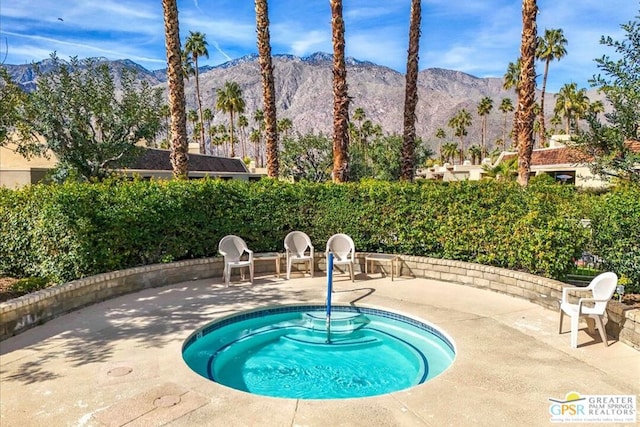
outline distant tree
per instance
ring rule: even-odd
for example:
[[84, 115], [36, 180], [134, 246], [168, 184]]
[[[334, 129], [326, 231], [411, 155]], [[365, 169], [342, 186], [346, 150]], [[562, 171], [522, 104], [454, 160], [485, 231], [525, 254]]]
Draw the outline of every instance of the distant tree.
[[452, 164], [455, 157], [458, 152], [458, 144], [454, 142], [451, 142], [443, 144], [442, 149], [442, 151], [445, 161]]
[[207, 58], [209, 57], [207, 46], [206, 35], [200, 32], [190, 32], [189, 38], [187, 37], [185, 45], [185, 52], [193, 59], [195, 74], [196, 98], [199, 116], [200, 130], [199, 148], [200, 154], [206, 154], [204, 122], [202, 105], [199, 81], [199, 72], [198, 59], [203, 56]]
[[191, 56], [185, 51], [181, 51], [182, 65], [182, 72], [185, 80], [189, 80], [190, 76], [195, 76], [195, 70], [193, 60]]
[[226, 81], [223, 88], [219, 88], [217, 91], [217, 95], [216, 108], [224, 113], [228, 113], [230, 118], [229, 131], [229, 140], [231, 149], [230, 156], [235, 158], [234, 129], [234, 118], [236, 113], [244, 113], [245, 107], [245, 102], [242, 96], [242, 91], [239, 85], [235, 82]]
[[182, 65], [182, 55], [180, 41], [178, 18], [177, 0], [162, 0], [163, 9], [167, 63], [168, 93], [171, 116], [170, 156], [174, 177], [185, 180], [188, 176], [188, 165], [187, 160], [188, 144], [186, 126], [186, 112], [184, 92], [184, 79]]
[[506, 149], [506, 140], [507, 118], [507, 114], [514, 111], [514, 107], [511, 98], [503, 98], [499, 107], [500, 111], [504, 114], [503, 133], [502, 139], [503, 145], [503, 150]]
[[246, 143], [246, 128], [249, 124], [248, 119], [245, 115], [240, 115], [238, 118], [238, 126], [240, 129], [241, 136], [242, 158], [244, 159], [247, 157], [246, 152], [247, 154]]
[[577, 83], [573, 82], [562, 86], [556, 96], [556, 104], [554, 109], [554, 113], [561, 116], [566, 120], [565, 125], [565, 130], [566, 134], [571, 134], [571, 128], [578, 129], [578, 125], [580, 118], [586, 114], [590, 103], [585, 88], [577, 89]]
[[531, 165], [530, 165], [534, 142], [533, 133], [533, 128], [535, 117], [534, 107], [535, 103], [535, 81], [536, 77], [535, 66], [535, 58], [537, 38], [537, 26], [536, 19], [538, 11], [536, 0], [522, 0], [522, 13], [523, 27], [521, 39], [521, 48], [520, 52], [521, 66], [517, 89], [518, 97], [518, 123], [517, 127], [518, 143], [518, 183], [522, 186], [528, 186]]
[[285, 138], [288, 137], [289, 131], [292, 129], [293, 125], [291, 119], [287, 118], [281, 118], [277, 123], [277, 125], [278, 131], [283, 133]]
[[468, 150], [469, 155], [471, 159], [473, 165], [479, 164], [481, 161], [483, 156], [483, 152], [482, 147], [479, 146], [474, 144], [475, 145], [470, 146]]
[[278, 140], [277, 123], [275, 99], [275, 89], [271, 51], [268, 12], [268, 4], [267, 0], [255, 0], [255, 4], [257, 35], [257, 42], [263, 89], [263, 101], [266, 142], [267, 170], [268, 176], [275, 178], [279, 176], [279, 163]]
[[[515, 89], [517, 94], [520, 76], [521, 64], [521, 60], [519, 57], [515, 63], [511, 62], [508, 65], [507, 71], [504, 76], [503, 88], [506, 90], [513, 88]], [[515, 111], [513, 119], [513, 126], [511, 134], [513, 143], [511, 144], [515, 147], [517, 147], [518, 141], [517, 141], [519, 118], [519, 104], [516, 104]]]
[[543, 37], [538, 37], [536, 53], [536, 57], [540, 60], [544, 61], [545, 65], [541, 93], [539, 121], [540, 125], [540, 144], [545, 146], [546, 138], [545, 115], [545, 105], [544, 107], [547, 79], [550, 62], [554, 60], [559, 60], [567, 54], [566, 47], [568, 42], [563, 33], [563, 29], [546, 29]]
[[416, 135], [415, 125], [416, 117], [415, 111], [418, 100], [418, 91], [417, 87], [418, 77], [419, 46], [421, 14], [421, 0], [412, 0], [411, 4], [409, 36], [409, 45], [408, 50], [404, 110], [402, 154], [402, 164], [401, 179], [412, 182], [415, 171], [416, 160], [415, 157]]
[[333, 71], [333, 92], [334, 96], [333, 115], [333, 182], [340, 183], [348, 181], [349, 175], [348, 126], [349, 120], [349, 101], [347, 83], [347, 75], [345, 59], [345, 26], [343, 16], [343, 5], [342, 0], [330, 0], [332, 19]]
[[438, 153], [440, 157], [441, 162], [444, 162], [444, 157], [442, 149], [442, 143], [446, 138], [446, 133], [444, 129], [440, 128], [439, 127], [436, 131], [435, 135], [438, 140]]
[[486, 96], [482, 98], [477, 107], [478, 114], [481, 118], [481, 151], [480, 158], [486, 157], [487, 152], [486, 142], [487, 124], [487, 117], [490, 113], [493, 108], [493, 101], [490, 97]]
[[4, 66], [0, 66], [0, 146], [6, 145], [10, 140], [9, 134], [16, 130], [22, 124], [21, 117], [22, 110], [27, 100], [27, 95], [12, 79], [8, 71]]
[[332, 143], [330, 139], [321, 134], [318, 135], [311, 133], [304, 135], [297, 134], [297, 137], [287, 137], [283, 139], [283, 148], [281, 153], [282, 169], [282, 176], [287, 177], [293, 177], [296, 181], [300, 180], [304, 180], [312, 182], [322, 182], [327, 181], [331, 178], [332, 162]]
[[515, 157], [507, 160], [502, 161], [496, 165], [484, 164], [482, 166], [483, 172], [484, 177], [492, 178], [497, 180], [512, 181], [517, 178], [517, 173], [518, 159]]
[[[205, 135], [210, 135], [211, 131], [211, 122], [213, 121], [214, 115], [211, 109], [207, 108], [203, 110], [203, 119], [205, 123], [206, 127], [205, 128]], [[209, 147], [209, 152], [211, 151], [211, 147]]]
[[265, 126], [265, 122], [264, 111], [260, 109], [255, 109], [253, 117], [254, 121], [258, 127], [254, 130], [257, 132], [257, 140], [254, 139], [255, 148], [256, 164], [260, 164], [260, 167], [264, 167], [264, 158], [262, 155], [262, 151], [260, 147], [261, 143], [262, 143]]
[[454, 130], [454, 135], [460, 138], [460, 145], [459, 149], [463, 152], [465, 151], [464, 140], [464, 136], [468, 135], [467, 128], [472, 124], [472, 118], [470, 113], [465, 109], [460, 110], [449, 120], [448, 125], [450, 127]]
[[67, 63], [58, 59], [56, 55], [52, 53], [49, 71], [44, 72], [36, 65], [37, 86], [22, 106], [17, 143], [19, 152], [26, 155], [46, 155], [49, 151], [58, 158], [58, 177], [76, 176], [86, 180], [103, 179], [109, 175], [111, 169], [125, 166], [137, 156], [136, 144], [143, 141], [152, 141], [162, 127], [161, 109], [163, 104], [161, 89], [154, 89], [146, 81], [136, 81], [135, 72], [126, 68], [120, 71], [118, 86], [108, 66], [93, 60], [80, 60], [73, 58]]
[[626, 39], [618, 42], [610, 37], [601, 37], [600, 44], [614, 48], [619, 59], [611, 59], [607, 54], [595, 60], [602, 74], [595, 75], [590, 83], [602, 93], [613, 108], [611, 112], [603, 114], [607, 122], [602, 123], [598, 116], [599, 106], [587, 110], [585, 117], [590, 128], [577, 137], [577, 147], [587, 154], [594, 157], [594, 161], [590, 163], [591, 170], [599, 176], [615, 178], [640, 185], [640, 153], [631, 150], [631, 141], [640, 141], [640, 63], [638, 55], [640, 51], [640, 13], [634, 20], [620, 26], [626, 32]]

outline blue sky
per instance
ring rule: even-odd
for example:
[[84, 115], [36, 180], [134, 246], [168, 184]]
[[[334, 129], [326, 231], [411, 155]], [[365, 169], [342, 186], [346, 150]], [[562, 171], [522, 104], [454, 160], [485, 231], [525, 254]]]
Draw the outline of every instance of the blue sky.
[[[0, 60], [8, 64], [23, 64], [47, 58], [54, 50], [60, 58], [102, 56], [112, 59], [128, 58], [152, 70], [166, 67], [162, 6], [160, 0], [1, 0], [0, 5]], [[420, 43], [420, 69], [436, 67], [458, 70], [480, 77], [503, 77], [509, 62], [518, 58], [521, 29], [521, 0], [422, 0], [422, 35]], [[639, 14], [640, 2], [635, 0], [539, 0], [538, 33], [542, 34], [545, 29], [562, 28], [568, 41], [568, 56], [551, 64], [547, 91], [556, 92], [565, 83], [573, 82], [588, 89], [588, 79], [598, 72], [594, 59], [603, 55], [615, 56], [615, 51], [598, 43], [602, 34], [621, 41], [626, 36], [620, 25], [634, 19]], [[410, 0], [344, 0], [347, 56], [383, 65], [405, 73]], [[254, 2], [250, 0], [178, 0], [182, 42], [191, 30], [206, 33], [210, 58], [201, 60], [202, 65], [217, 65], [256, 51]], [[329, 0], [271, 0], [269, 4], [270, 11], [272, 52], [305, 56], [318, 51], [332, 52]], [[537, 73], [542, 73], [543, 67], [540, 62]]]

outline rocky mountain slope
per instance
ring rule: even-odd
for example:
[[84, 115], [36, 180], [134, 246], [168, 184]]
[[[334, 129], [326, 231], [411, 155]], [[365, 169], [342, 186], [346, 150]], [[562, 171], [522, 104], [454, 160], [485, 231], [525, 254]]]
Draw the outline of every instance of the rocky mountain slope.
[[[447, 140], [459, 142], [447, 122], [461, 109], [466, 109], [472, 115], [472, 123], [464, 140], [466, 146], [480, 142], [481, 120], [477, 113], [477, 105], [484, 96], [491, 97], [494, 107], [488, 118], [487, 142], [491, 144], [503, 135], [504, 115], [498, 110], [503, 97], [511, 98], [515, 106], [515, 91], [502, 89], [503, 80], [499, 78], [478, 78], [462, 72], [433, 68], [419, 72], [419, 100], [417, 108], [417, 134], [433, 146], [437, 145], [435, 134], [437, 128], [443, 128], [447, 134]], [[330, 135], [332, 127], [332, 60], [330, 54], [317, 53], [303, 58], [291, 55], [275, 55], [274, 60], [274, 70], [276, 89], [278, 118], [289, 118], [293, 123], [293, 131], [304, 133], [311, 131], [320, 132]], [[403, 74], [386, 67], [349, 58], [347, 62], [347, 73], [349, 92], [352, 99], [351, 111], [362, 106], [368, 119], [381, 125], [386, 133], [402, 133], [402, 121], [405, 79]], [[216, 113], [214, 123], [228, 123], [228, 116], [220, 112], [215, 112], [216, 91], [227, 81], [235, 81], [241, 86], [246, 104], [246, 113], [251, 126], [255, 126], [252, 117], [255, 110], [262, 107], [262, 89], [257, 55], [250, 55], [213, 67], [201, 67], [200, 72], [200, 83], [203, 105]], [[166, 87], [166, 70], [149, 71], [129, 60], [109, 61], [99, 57], [97, 61], [107, 61], [113, 68], [132, 67], [137, 69], [141, 78], [161, 87]], [[27, 91], [33, 88], [35, 75], [30, 65], [6, 65], [12, 75]], [[196, 109], [194, 77], [186, 83], [187, 109]], [[553, 94], [547, 94], [546, 102], [549, 119], [555, 102]], [[511, 127], [512, 113], [507, 116], [507, 130]], [[48, 59], [39, 65], [46, 69]]]

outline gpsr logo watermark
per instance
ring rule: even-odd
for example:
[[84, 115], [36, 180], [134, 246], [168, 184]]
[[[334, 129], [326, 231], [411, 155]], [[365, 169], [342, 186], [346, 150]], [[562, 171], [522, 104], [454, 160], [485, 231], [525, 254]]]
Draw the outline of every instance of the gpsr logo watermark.
[[549, 398], [550, 403], [549, 412], [551, 416], [551, 422], [588, 422], [595, 423], [599, 422], [636, 423], [636, 395], [581, 395], [576, 392], [569, 392], [564, 399]]

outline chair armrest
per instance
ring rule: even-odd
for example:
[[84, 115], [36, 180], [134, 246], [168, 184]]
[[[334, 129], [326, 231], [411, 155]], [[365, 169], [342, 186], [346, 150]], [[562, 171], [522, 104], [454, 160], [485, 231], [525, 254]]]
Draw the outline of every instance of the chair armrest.
[[587, 298], [580, 298], [578, 302], [578, 312], [581, 313], [582, 311], [582, 306], [584, 302], [592, 302], [596, 303], [599, 302], [603, 302], [607, 303], [610, 299], [605, 299]]
[[568, 302], [567, 298], [569, 291], [580, 292], [591, 292], [591, 290], [586, 288], [574, 287], [563, 287], [562, 290], [562, 302]]
[[247, 252], [249, 256], [249, 261], [252, 262], [253, 260], [253, 256], [254, 252], [253, 251], [249, 249], [245, 249], [245, 252]]

